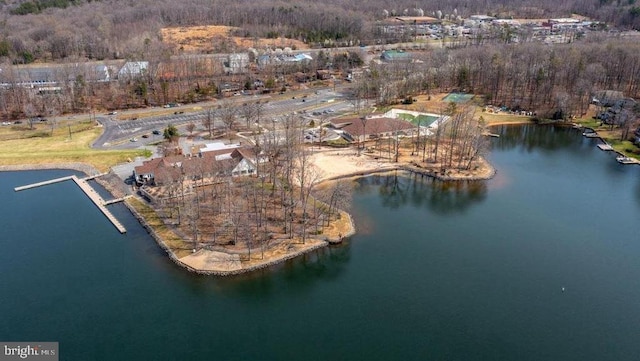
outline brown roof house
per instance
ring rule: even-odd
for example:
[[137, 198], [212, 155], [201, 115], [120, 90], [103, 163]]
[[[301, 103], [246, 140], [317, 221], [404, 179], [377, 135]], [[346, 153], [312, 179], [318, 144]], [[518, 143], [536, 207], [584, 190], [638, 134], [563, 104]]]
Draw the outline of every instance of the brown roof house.
[[331, 121], [334, 128], [339, 129], [350, 135], [354, 140], [359, 142], [372, 139], [397, 136], [401, 137], [406, 136], [411, 136], [417, 131], [415, 126], [406, 120], [383, 117], [374, 117], [367, 117], [364, 121], [360, 118], [336, 119]]
[[190, 179], [194, 180], [203, 178], [225, 176], [248, 176], [258, 174], [258, 164], [266, 161], [266, 157], [256, 157], [254, 152], [249, 148], [221, 149], [202, 153], [198, 156], [172, 156], [152, 159], [144, 162], [141, 166], [135, 167], [133, 173], [135, 180], [138, 185], [164, 186], [181, 179], [183, 180]]
[[326, 80], [331, 79], [331, 77], [332, 75], [330, 70], [317, 70], [316, 73], [316, 78], [319, 80]]
[[161, 185], [171, 179], [179, 178], [181, 171], [182, 161], [186, 158], [180, 154], [175, 156], [171, 156], [151, 159], [143, 162], [143, 165], [135, 167], [133, 172], [134, 178], [137, 184]]

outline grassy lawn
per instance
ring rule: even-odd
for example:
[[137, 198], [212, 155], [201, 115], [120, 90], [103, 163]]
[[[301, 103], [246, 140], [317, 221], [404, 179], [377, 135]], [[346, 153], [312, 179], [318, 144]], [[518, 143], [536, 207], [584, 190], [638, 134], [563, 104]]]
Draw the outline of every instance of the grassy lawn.
[[479, 108], [476, 113], [478, 117], [482, 117], [485, 121], [487, 125], [512, 124], [520, 124], [532, 122], [531, 118], [527, 116], [518, 115], [503, 113], [492, 113], [482, 112], [482, 108]]
[[[95, 126], [88, 122], [68, 123], [60, 122], [54, 126], [41, 123], [36, 124], [32, 130], [26, 125], [7, 126], [0, 128], [0, 164], [5, 165], [38, 164], [74, 162], [83, 162], [91, 165], [100, 171], [107, 171], [111, 166], [129, 161], [137, 156], [145, 155], [143, 150], [99, 150], [91, 149], [90, 145], [101, 133], [102, 129]], [[71, 130], [71, 137], [68, 135]]]
[[604, 125], [598, 120], [586, 117], [575, 120], [575, 122], [582, 125], [582, 126], [590, 128], [597, 132], [599, 136], [603, 138], [607, 143], [611, 145], [614, 150], [625, 155], [626, 156], [640, 160], [640, 147], [627, 140], [624, 141], [620, 140], [621, 136], [621, 130], [618, 128], [611, 129], [609, 125]]

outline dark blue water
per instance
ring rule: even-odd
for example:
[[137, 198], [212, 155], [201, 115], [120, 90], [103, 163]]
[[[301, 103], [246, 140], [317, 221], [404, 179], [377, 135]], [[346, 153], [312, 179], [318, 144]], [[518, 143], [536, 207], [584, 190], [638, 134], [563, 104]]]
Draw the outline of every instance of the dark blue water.
[[0, 172], [0, 341], [59, 341], [62, 360], [344, 360], [637, 360], [640, 350], [640, 167], [618, 165], [612, 154], [598, 151], [594, 142], [570, 130], [547, 127], [502, 127], [489, 157], [498, 170], [497, 178], [486, 182], [445, 183], [414, 176], [367, 177], [361, 180], [354, 193], [353, 212], [360, 233], [343, 246], [325, 249], [269, 270], [236, 278], [220, 279], [190, 274], [173, 265], [122, 205], [109, 206], [129, 231], [121, 236], [72, 181], [15, 193], [12, 187], [70, 174], [66, 171]]

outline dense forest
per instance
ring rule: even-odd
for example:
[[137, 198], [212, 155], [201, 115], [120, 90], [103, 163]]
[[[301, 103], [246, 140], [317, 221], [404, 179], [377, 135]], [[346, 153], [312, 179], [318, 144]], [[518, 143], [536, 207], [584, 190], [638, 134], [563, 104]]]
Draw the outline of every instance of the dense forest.
[[634, 40], [609, 40], [593, 38], [589, 41], [551, 46], [538, 43], [514, 44], [498, 44], [465, 47], [458, 49], [437, 49], [419, 56], [420, 62], [372, 67], [365, 82], [359, 82], [358, 94], [366, 98], [374, 97], [380, 104], [389, 103], [421, 93], [426, 93], [459, 90], [484, 96], [486, 103], [515, 109], [530, 110], [543, 117], [567, 119], [572, 116], [581, 116], [585, 114], [594, 94], [602, 90], [615, 90], [634, 98], [640, 97], [640, 45]]
[[124, 1], [118, 0], [29, 0], [25, 1], [3, 1], [1, 6], [0, 57], [15, 63], [27, 63], [35, 61], [59, 61], [65, 59], [88, 59], [139, 58], [147, 51], [154, 48], [161, 52], [165, 51], [158, 32], [162, 27], [212, 24], [236, 26], [242, 29], [240, 35], [262, 37], [284, 36], [301, 40], [311, 44], [325, 40], [354, 40], [367, 41], [373, 37], [375, 22], [384, 16], [403, 15], [452, 16], [467, 17], [473, 14], [489, 14], [506, 18], [512, 17], [545, 18], [566, 16], [575, 13], [605, 22], [619, 29], [640, 29], [640, 5], [634, 0], [571, 0], [567, 1], [535, 0], [498, 0], [494, 1], [448, 0], [397, 1], [392, 4], [381, 0], [365, 1], [329, 0], [321, 3], [307, 0], [296, 1], [198, 0], [175, 1], [159, 0]]

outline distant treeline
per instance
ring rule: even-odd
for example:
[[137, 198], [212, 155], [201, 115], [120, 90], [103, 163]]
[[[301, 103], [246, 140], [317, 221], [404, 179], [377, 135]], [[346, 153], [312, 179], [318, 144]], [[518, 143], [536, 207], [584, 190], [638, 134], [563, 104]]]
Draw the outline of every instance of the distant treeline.
[[133, 1], [111, 0], [30, 0], [21, 2], [9, 1], [0, 4], [2, 11], [8, 15], [0, 25], [0, 56], [14, 63], [27, 63], [33, 61], [48, 61], [92, 59], [136, 58], [173, 55], [180, 50], [162, 42], [159, 31], [162, 27], [194, 25], [228, 25], [240, 28], [238, 34], [250, 37], [290, 37], [315, 45], [333, 46], [343, 44], [371, 43], [382, 40], [394, 41], [398, 39], [380, 39], [384, 35], [376, 31], [375, 23], [386, 16], [413, 15], [438, 16], [455, 21], [459, 16], [464, 18], [474, 14], [486, 14], [506, 18], [539, 18], [565, 17], [575, 13], [625, 29], [640, 29], [640, 9], [635, 0], [616, 1], [610, 0], [506, 0], [486, 1], [450, 0], [399, 1], [391, 3], [385, 0], [356, 1], [352, 0], [329, 0], [321, 2], [306, 0], [295, 1], [201, 0], [143, 0]]
[[[81, 4], [84, 1], [78, 0], [36, 0], [32, 1], [28, 1], [20, 3], [16, 8], [10, 10], [10, 13], [14, 15], [18, 15], [37, 14], [48, 8], [67, 8], [68, 6], [77, 5]], [[87, 2], [91, 2], [91, 0], [87, 0]]]

